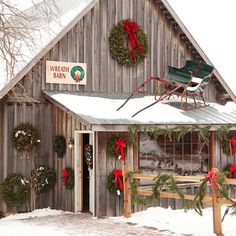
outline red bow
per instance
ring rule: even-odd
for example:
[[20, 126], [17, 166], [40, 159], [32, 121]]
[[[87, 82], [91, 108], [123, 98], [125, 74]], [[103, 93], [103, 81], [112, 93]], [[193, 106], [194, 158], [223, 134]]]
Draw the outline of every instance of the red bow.
[[142, 47], [141, 47], [135, 34], [137, 30], [137, 24], [136, 22], [132, 22], [126, 21], [124, 24], [124, 30], [128, 33], [129, 37], [129, 42], [131, 46], [131, 52], [133, 60], [135, 61], [136, 58], [134, 49], [136, 48], [134, 47], [138, 47], [139, 51], [144, 55], [144, 53]]
[[65, 169], [63, 169], [64, 185], [65, 183], [66, 185], [68, 183], [68, 179], [69, 175], [67, 170]]
[[121, 138], [120, 138], [115, 142], [116, 146], [116, 154], [120, 151], [121, 158], [124, 162], [125, 158], [125, 155], [124, 150], [126, 146], [126, 142]]
[[232, 152], [234, 151], [235, 154], [236, 152], [236, 138], [235, 137], [231, 137], [230, 140], [230, 157], [232, 157]]
[[117, 180], [119, 184], [119, 189], [122, 190], [123, 188], [123, 183], [120, 177], [124, 176], [123, 175], [122, 170], [118, 169], [120, 170], [114, 170], [113, 175], [114, 173], [115, 179], [114, 184], [116, 188], [117, 186]]
[[208, 173], [204, 175], [206, 179], [207, 177], [210, 184], [215, 186], [215, 187], [219, 189], [220, 187], [220, 186], [216, 181], [216, 179], [217, 175], [211, 171], [208, 171]]
[[236, 172], [236, 164], [232, 165], [231, 165], [229, 174], [229, 178], [232, 178], [233, 176], [233, 172]]

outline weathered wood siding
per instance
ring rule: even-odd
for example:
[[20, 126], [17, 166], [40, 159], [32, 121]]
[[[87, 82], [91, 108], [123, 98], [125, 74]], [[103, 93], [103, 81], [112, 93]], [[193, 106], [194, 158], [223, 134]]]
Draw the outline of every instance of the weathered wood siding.
[[[193, 58], [191, 52], [181, 38], [179, 34], [174, 30], [173, 26], [163, 13], [159, 8], [155, 1], [149, 0], [101, 0], [98, 4], [77, 23], [42, 59], [39, 63], [39, 73], [41, 80], [41, 88], [48, 90], [64, 90], [73, 92], [82, 91], [110, 92], [123, 93], [129, 93], [150, 76], [164, 76], [168, 65], [179, 67], [184, 65], [186, 59]], [[149, 52], [144, 62], [134, 67], [128, 68], [118, 65], [116, 61], [111, 59], [108, 40], [109, 34], [113, 26], [119, 21], [127, 18], [134, 19], [144, 30], [147, 35], [149, 44]], [[53, 60], [75, 62], [83, 62], [87, 63], [87, 86], [47, 84], [45, 82], [45, 60]], [[214, 83], [211, 83], [206, 90], [205, 97], [214, 102], [216, 98], [216, 91]], [[155, 87], [153, 84], [147, 86], [147, 93], [152, 93]]]
[[108, 156], [106, 152], [107, 144], [111, 138], [115, 136], [120, 137], [126, 140], [127, 144], [127, 153], [125, 157], [125, 163], [129, 165], [133, 168], [133, 162], [134, 164], [133, 155], [133, 150], [132, 145], [130, 142], [129, 133], [117, 132], [107, 133], [109, 132], [98, 132], [96, 138], [97, 142], [96, 143], [96, 151], [97, 149], [96, 156], [96, 195], [95, 193], [96, 201], [96, 214], [98, 217], [105, 216], [116, 216], [123, 215], [123, 194], [120, 197], [115, 194], [110, 193], [107, 188], [107, 176], [115, 169], [123, 169], [124, 165], [124, 162]]
[[[89, 91], [104, 92], [129, 93], [150, 76], [165, 76], [167, 65], [172, 65], [177, 67], [184, 66], [185, 60], [192, 57], [191, 53], [183, 41], [154, 1], [150, 0], [100, 0], [98, 4], [89, 12], [42, 58], [38, 62], [14, 89], [14, 93], [9, 93], [0, 105], [0, 131], [1, 135], [0, 148], [0, 183], [9, 173], [18, 172], [28, 176], [33, 166], [32, 158], [30, 155], [18, 153], [13, 147], [11, 136], [13, 128], [22, 122], [28, 122], [35, 126], [39, 131], [41, 142], [36, 152], [37, 164], [47, 164], [57, 170], [57, 184], [54, 191], [42, 195], [38, 198], [37, 207], [50, 207], [66, 210], [73, 210], [73, 191], [66, 190], [62, 185], [61, 170], [70, 165], [73, 169], [73, 153], [69, 149], [63, 159], [57, 159], [52, 149], [53, 138], [55, 134], [63, 134], [67, 140], [74, 135], [72, 131], [86, 129], [86, 126], [76, 119], [44, 100], [42, 96], [42, 90], [78, 92]], [[149, 52], [144, 62], [134, 67], [126, 68], [118, 65], [110, 56], [108, 38], [113, 25], [125, 18], [130, 18], [136, 21], [144, 30], [147, 35], [149, 44]], [[105, 153], [106, 143], [110, 136], [106, 133], [99, 133], [97, 141], [97, 157], [96, 161], [97, 167], [97, 189], [100, 188], [97, 198], [97, 213], [103, 215], [117, 215], [122, 214], [119, 207], [123, 203], [106, 191], [106, 176], [118, 163], [107, 158]], [[87, 63], [87, 86], [46, 84], [45, 71], [46, 60], [52, 60]], [[213, 102], [216, 98], [216, 88], [213, 81], [205, 91], [205, 96]], [[29, 97], [41, 102], [36, 104], [31, 98], [30, 102], [20, 102], [16, 98], [21, 94], [25, 94]], [[152, 93], [155, 85], [151, 84], [147, 86], [147, 93]], [[129, 148], [127, 157], [132, 158], [131, 148]], [[16, 92], [17, 97], [13, 97]]]

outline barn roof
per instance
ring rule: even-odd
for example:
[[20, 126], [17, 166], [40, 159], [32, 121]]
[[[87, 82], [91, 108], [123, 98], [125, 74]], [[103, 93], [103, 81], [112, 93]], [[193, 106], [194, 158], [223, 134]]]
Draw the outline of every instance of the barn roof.
[[176, 97], [172, 99], [161, 102], [145, 110], [132, 118], [133, 114], [142, 108], [154, 102], [154, 96], [139, 96], [130, 100], [121, 110], [117, 111], [117, 108], [124, 102], [127, 97], [125, 94], [101, 93], [80, 93], [74, 94], [63, 92], [44, 91], [46, 98], [54, 104], [58, 106], [62, 109], [82, 119], [87, 125], [130, 125], [134, 124], [155, 125], [209, 125], [214, 126], [232, 123], [236, 127], [236, 106], [231, 102], [224, 106], [214, 103], [212, 103], [208, 106], [196, 109], [186, 111], [181, 109], [180, 98]]
[[[68, 32], [69, 32], [78, 21], [99, 1], [97, 0], [73, 0], [67, 1], [59, 0], [55, 0], [56, 6], [54, 14], [56, 14], [60, 20], [58, 24], [58, 19], [52, 18], [52, 20], [48, 25], [54, 29], [51, 31], [46, 31], [45, 28], [42, 28], [43, 32], [37, 32], [41, 35], [44, 35], [44, 37], [34, 43], [38, 45], [33, 52], [29, 55], [27, 55], [27, 58], [23, 64], [21, 60], [21, 66], [15, 67], [15, 75], [11, 77], [7, 83], [3, 84], [0, 83], [0, 100], [4, 96], [15, 86], [17, 82], [21, 80], [34, 65]], [[195, 59], [202, 60], [209, 64], [212, 64], [208, 57], [205, 54], [176, 14], [166, 0], [155, 0], [156, 3], [163, 13], [173, 26], [174, 30], [178, 31], [182, 39], [192, 51], [195, 56], [194, 60]], [[236, 102], [236, 95], [235, 95], [216, 69], [215, 68], [214, 73], [217, 79], [213, 82], [219, 83], [221, 88], [226, 91], [234, 102]], [[4, 65], [0, 60], [0, 81], [6, 77], [6, 70]]]

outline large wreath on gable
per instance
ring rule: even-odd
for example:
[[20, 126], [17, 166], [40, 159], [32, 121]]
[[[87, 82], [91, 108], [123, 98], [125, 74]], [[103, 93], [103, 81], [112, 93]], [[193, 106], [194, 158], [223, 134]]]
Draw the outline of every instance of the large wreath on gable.
[[32, 151], [34, 147], [36, 147], [40, 141], [39, 141], [38, 137], [38, 133], [36, 129], [31, 125], [27, 123], [22, 123], [17, 126], [17, 127], [13, 129], [13, 135], [12, 133], [13, 138], [13, 142], [15, 147], [18, 151]]
[[146, 35], [142, 29], [135, 21], [131, 21], [130, 19], [125, 19], [127, 20], [122, 20], [116, 25], [112, 29], [109, 38], [109, 43], [111, 55], [113, 59], [117, 60], [118, 64], [123, 65], [128, 67], [131, 66], [136, 65], [142, 62], [146, 56], [148, 52], [148, 43]]
[[55, 170], [45, 165], [43, 165], [39, 167], [33, 170], [32, 170], [31, 174], [32, 186], [34, 189], [36, 193], [41, 193], [49, 191], [49, 190], [55, 186], [56, 180], [56, 174]]
[[11, 174], [7, 176], [7, 177], [3, 182], [0, 187], [1, 196], [7, 205], [11, 206], [16, 205], [16, 206], [19, 205], [23, 204], [29, 199], [31, 191], [30, 184], [27, 178], [19, 174]]

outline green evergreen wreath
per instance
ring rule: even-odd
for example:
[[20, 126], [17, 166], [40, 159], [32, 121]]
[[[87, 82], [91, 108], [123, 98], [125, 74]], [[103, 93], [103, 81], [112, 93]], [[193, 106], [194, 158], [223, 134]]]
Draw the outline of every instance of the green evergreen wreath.
[[[110, 193], [114, 193], [115, 194], [120, 195], [121, 192], [122, 194], [123, 187], [121, 191], [120, 186], [120, 185], [118, 180], [116, 179], [114, 174], [114, 170], [108, 175], [107, 180], [107, 189], [108, 189]], [[119, 177], [123, 184], [123, 176], [121, 176]]]
[[12, 134], [14, 146], [19, 151], [32, 151], [34, 147], [36, 147], [40, 141], [38, 138], [38, 133], [36, 129], [31, 125], [27, 123], [22, 123], [17, 126], [17, 127], [13, 129], [13, 134]]
[[68, 167], [66, 169], [65, 167], [62, 171], [63, 180], [64, 180], [63, 182], [66, 189], [73, 189], [74, 187], [74, 170], [72, 168]]
[[19, 174], [11, 174], [7, 176], [7, 177], [3, 182], [0, 187], [0, 191], [2, 199], [4, 200], [7, 205], [12, 206], [17, 206], [26, 203], [27, 200], [29, 199], [31, 191], [30, 184], [26, 177], [23, 176]]
[[148, 45], [147, 36], [139, 25], [137, 25], [137, 31], [135, 35], [139, 43], [139, 44], [143, 50], [143, 55], [137, 47], [134, 49], [135, 55], [136, 56], [135, 61], [132, 57], [132, 54], [130, 49], [126, 46], [124, 45], [128, 45], [128, 41], [129, 37], [127, 32], [124, 29], [124, 23], [128, 21], [132, 21], [129, 19], [125, 19], [127, 20], [122, 20], [116, 25], [112, 28], [109, 38], [109, 42], [110, 50], [112, 58], [113, 59], [117, 60], [118, 64], [123, 65], [128, 67], [131, 66], [136, 65], [142, 62], [143, 62], [145, 57], [148, 52]]
[[56, 173], [54, 169], [52, 169], [45, 165], [43, 165], [39, 167], [33, 170], [32, 170], [31, 174], [32, 186], [34, 189], [36, 193], [41, 193], [49, 191], [49, 190], [55, 186], [56, 180]]
[[[120, 138], [116, 136], [115, 136], [113, 137], [108, 141], [106, 149], [106, 154], [107, 152], [108, 157], [114, 158], [118, 158], [119, 154], [119, 152], [117, 155], [116, 150], [116, 143], [115, 145], [116, 141]], [[127, 153], [127, 146], [124, 151], [125, 151], [125, 156]]]
[[60, 135], [56, 135], [54, 138], [53, 145], [53, 150], [58, 154], [56, 155], [60, 158], [64, 158], [63, 157], [66, 151], [66, 140], [64, 136]]

